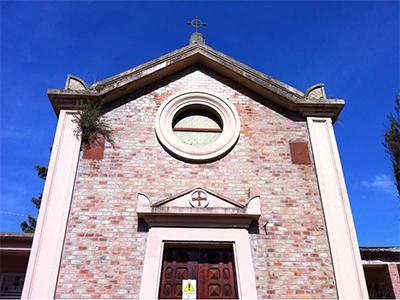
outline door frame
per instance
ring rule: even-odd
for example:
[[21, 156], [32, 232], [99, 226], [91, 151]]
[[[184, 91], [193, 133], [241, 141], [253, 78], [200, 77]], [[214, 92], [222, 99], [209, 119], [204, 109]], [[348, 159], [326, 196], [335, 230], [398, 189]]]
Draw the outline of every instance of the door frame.
[[[165, 252], [169, 249], [179, 249], [180, 252], [184, 252], [186, 250], [201, 251], [201, 249], [211, 250], [211, 251], [215, 250], [219, 251], [226, 250], [230, 252], [232, 256], [232, 271], [234, 279], [233, 280], [234, 284], [233, 288], [235, 289], [235, 294], [238, 296], [232, 299], [236, 299], [239, 297], [238, 290], [238, 279], [239, 281], [238, 274], [236, 268], [237, 265], [236, 254], [237, 256], [235, 244], [228, 242], [211, 242], [213, 243], [206, 242], [178, 242], [174, 241], [172, 242], [167, 241], [163, 241], [163, 264], [165, 260], [164, 261]], [[162, 273], [164, 269], [163, 265], [162, 265], [160, 274], [159, 283], [158, 296], [160, 293], [162, 277]], [[200, 290], [200, 285], [197, 281], [197, 290]], [[199, 294], [197, 292], [197, 297]], [[191, 277], [187, 278], [190, 279]]]
[[149, 231], [147, 242], [139, 299], [157, 299], [159, 292], [159, 284], [161, 276], [164, 245], [171, 243], [192, 244], [195, 242], [199, 242], [203, 244], [224, 243], [232, 244], [235, 264], [238, 297], [244, 299], [252, 298], [253, 299], [257, 298], [255, 279], [252, 257], [248, 232], [246, 229], [233, 229], [195, 228], [160, 228], [152, 227]]

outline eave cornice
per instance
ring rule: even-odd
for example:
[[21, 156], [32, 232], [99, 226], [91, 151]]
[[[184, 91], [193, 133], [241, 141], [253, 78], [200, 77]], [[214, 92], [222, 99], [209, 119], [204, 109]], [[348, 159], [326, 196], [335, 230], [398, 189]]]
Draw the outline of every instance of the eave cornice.
[[319, 116], [330, 117], [335, 121], [344, 105], [344, 101], [340, 99], [319, 99], [309, 98], [302, 92], [286, 84], [255, 70], [250, 67], [235, 60], [224, 54], [204, 45], [193, 44], [169, 53], [156, 59], [99, 82], [95, 83], [83, 90], [59, 89], [48, 89], [48, 95], [57, 116], [61, 109], [69, 110], [76, 109], [81, 100], [90, 99], [106, 104], [118, 98], [135, 91], [170, 75], [196, 64], [200, 64], [244, 86], [250, 90], [274, 102], [278, 105], [303, 116]]

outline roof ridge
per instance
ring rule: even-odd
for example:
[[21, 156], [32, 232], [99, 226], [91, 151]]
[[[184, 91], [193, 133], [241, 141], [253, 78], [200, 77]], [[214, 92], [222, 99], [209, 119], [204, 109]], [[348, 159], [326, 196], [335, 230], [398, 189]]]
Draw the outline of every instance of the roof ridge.
[[304, 98], [304, 94], [303, 92], [288, 84], [276, 79], [241, 62], [207, 45], [195, 44], [190, 44], [188, 45], [170, 52], [152, 60], [112, 76], [100, 81], [94, 83], [89, 86], [89, 90], [95, 90], [99, 92], [116, 83], [123, 81], [133, 75], [140, 72], [143, 69], [160, 64], [163, 60], [170, 59], [173, 57], [194, 49], [200, 49], [208, 51], [222, 59], [241, 68], [244, 72], [252, 73], [252, 75], [264, 80], [268, 81], [268, 83], [288, 94], [292, 95], [298, 99]]
[[252, 67], [239, 61], [220, 51], [216, 50], [213, 48], [207, 45], [202, 45], [204, 46], [198, 46], [201, 48], [205, 48], [224, 58], [229, 61], [231, 61], [245, 69], [246, 69], [246, 72], [250, 72], [252, 73], [258, 77], [260, 77], [265, 80], [265, 79], [272, 82], [275, 86], [282, 89], [282, 87], [283, 87], [291, 93], [299, 97], [300, 98], [304, 97], [304, 93], [303, 92], [288, 84], [274, 78], [260, 71], [259, 71]]
[[[57, 115], [61, 109], [75, 109], [79, 100], [84, 97], [108, 103], [125, 94], [139, 89], [145, 86], [196, 64], [202, 65], [232, 80], [237, 82], [261, 95], [290, 110], [305, 116], [312, 115], [329, 116], [335, 121], [345, 102], [340, 99], [326, 99], [323, 89], [312, 94], [323, 94], [324, 98], [311, 97], [292, 86], [254, 69], [207, 45], [197, 44], [189, 44], [150, 61], [95, 83], [86, 88], [86, 84], [81, 82], [74, 82], [70, 79], [66, 84], [66, 89], [48, 89], [48, 95]], [[77, 84], [80, 88], [76, 88]]]
[[147, 62], [141, 64], [122, 72], [94, 83], [89, 86], [89, 88], [94, 88], [98, 86], [103, 86], [101, 85], [107, 86], [111, 85], [114, 81], [119, 81], [133, 74], [138, 72], [139, 70], [152, 65], [156, 65], [160, 63], [161, 61], [181, 53], [185, 50], [190, 50], [193, 48], [199, 47], [199, 45], [195, 44], [191, 44], [193, 45], [188, 45], [172, 51], [165, 54], [157, 58], [151, 60]]

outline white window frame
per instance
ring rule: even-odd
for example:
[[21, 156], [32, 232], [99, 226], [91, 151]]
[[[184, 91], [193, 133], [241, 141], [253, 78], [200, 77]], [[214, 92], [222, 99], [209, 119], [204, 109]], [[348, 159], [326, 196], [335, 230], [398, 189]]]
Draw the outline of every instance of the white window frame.
[[[194, 162], [208, 162], [217, 159], [227, 153], [237, 143], [240, 133], [240, 122], [239, 115], [234, 105], [228, 100], [223, 97], [201, 91], [194, 91], [190, 90], [171, 97], [163, 102], [158, 111], [156, 116], [155, 127], [156, 134], [161, 144], [175, 156], [181, 159]], [[209, 110], [217, 114], [222, 123], [222, 132], [216, 141], [210, 144], [202, 146], [194, 146], [184, 143], [178, 139], [174, 132], [172, 127], [173, 121], [177, 114], [183, 111], [192, 108], [190, 107]]]

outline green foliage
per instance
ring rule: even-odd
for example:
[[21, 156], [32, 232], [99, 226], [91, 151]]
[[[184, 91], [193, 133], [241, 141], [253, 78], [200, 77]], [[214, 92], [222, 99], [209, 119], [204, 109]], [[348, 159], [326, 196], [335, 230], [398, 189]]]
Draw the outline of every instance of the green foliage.
[[[102, 137], [114, 147], [114, 143], [111, 128], [106, 119], [102, 114], [101, 105], [98, 104], [92, 101], [87, 101], [82, 104], [78, 114], [75, 116], [73, 121], [78, 125], [74, 132], [76, 136], [81, 138], [82, 142], [81, 148], [85, 148], [89, 147], [98, 140], [99, 137]], [[27, 221], [21, 222], [20, 226], [22, 231], [26, 233], [33, 233], [35, 230], [37, 219], [29, 214]], [[46, 180], [48, 169], [45, 167], [36, 165], [35, 168], [37, 172], [37, 176], [42, 180]], [[39, 211], [42, 199], [42, 192], [36, 197], [32, 197], [31, 201]]]
[[35, 231], [37, 221], [36, 218], [30, 215], [28, 217], [28, 222], [25, 221], [21, 222], [20, 227], [21, 225], [21, 230], [25, 233], [34, 233]]
[[[20, 223], [21, 230], [26, 233], [33, 233], [35, 232], [36, 222], [37, 222], [36, 218], [30, 215], [28, 217], [28, 222], [24, 221]], [[36, 165], [35, 168], [37, 171], [37, 176], [41, 179], [45, 180], [47, 176], [47, 171], [48, 171], [47, 167]], [[38, 197], [32, 197], [31, 201], [39, 211], [41, 203], [42, 197], [42, 193], [40, 193]]]
[[41, 203], [42, 197], [42, 193], [40, 193], [38, 197], [32, 197], [32, 201], [31, 199], [32, 202], [39, 211]]
[[397, 95], [395, 102], [395, 113], [389, 115], [389, 127], [384, 136], [384, 145], [391, 159], [393, 167], [394, 175], [396, 182], [397, 189], [399, 198], [400, 196], [400, 95]]
[[81, 138], [82, 143], [81, 146], [82, 149], [89, 148], [92, 144], [96, 142], [99, 137], [103, 137], [105, 141], [111, 144], [114, 148], [115, 146], [112, 134], [112, 130], [107, 120], [103, 115], [101, 109], [101, 105], [92, 101], [86, 101], [82, 103], [81, 108], [74, 118], [73, 122], [78, 125], [74, 132], [77, 138]]
[[42, 179], [46, 180], [48, 169], [47, 167], [36, 165], [35, 168], [36, 169], [38, 173], [38, 177], [41, 179]]

